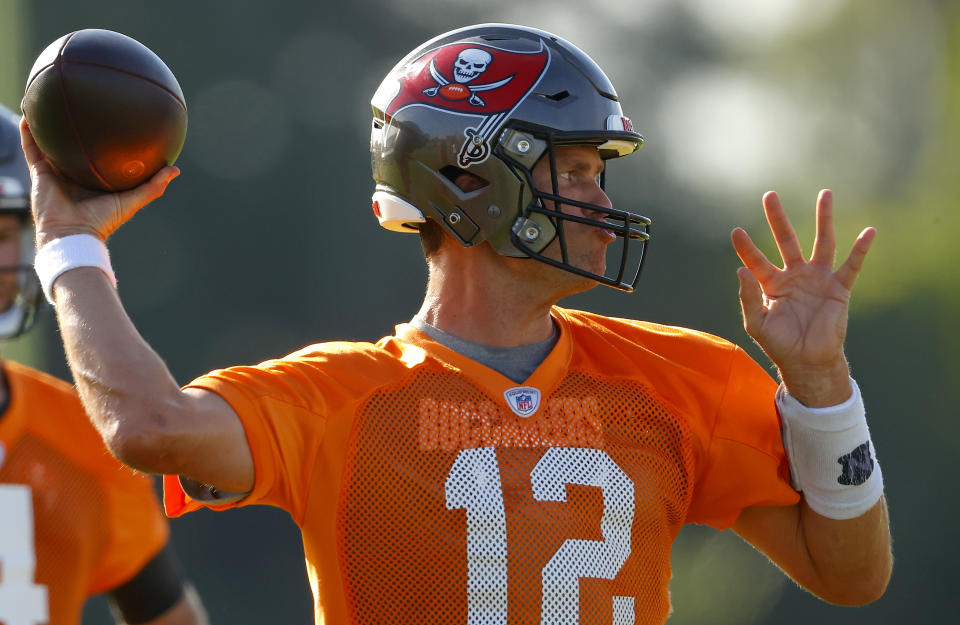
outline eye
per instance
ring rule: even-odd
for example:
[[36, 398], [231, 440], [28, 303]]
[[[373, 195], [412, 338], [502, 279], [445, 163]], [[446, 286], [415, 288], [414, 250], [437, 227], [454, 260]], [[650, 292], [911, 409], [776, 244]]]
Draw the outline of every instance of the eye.
[[564, 179], [565, 180], [570, 181], [572, 178], [572, 172], [567, 171], [569, 172], [563, 172], [559, 174], [559, 177]]

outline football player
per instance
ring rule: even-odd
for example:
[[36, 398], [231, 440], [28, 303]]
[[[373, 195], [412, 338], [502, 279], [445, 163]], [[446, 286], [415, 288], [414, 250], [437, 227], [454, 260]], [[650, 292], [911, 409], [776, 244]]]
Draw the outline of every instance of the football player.
[[745, 326], [780, 370], [780, 386], [738, 346], [702, 332], [560, 308], [559, 298], [602, 284], [627, 291], [634, 289], [650, 234], [648, 218], [612, 205], [604, 190], [605, 163], [634, 153], [642, 143], [602, 68], [572, 43], [537, 29], [488, 23], [445, 33], [411, 52], [388, 74], [372, 100], [373, 211], [384, 228], [420, 234], [429, 269], [426, 298], [416, 317], [376, 343], [323, 342], [260, 365], [216, 370], [181, 388], [131, 324], [117, 295], [104, 242], [117, 226], [162, 192], [179, 171], [169, 167], [132, 192], [70, 201], [70, 186], [52, 172], [22, 121], [21, 128], [35, 186], [39, 275], [49, 299], [55, 304], [70, 363], [88, 410], [111, 450], [132, 467], [165, 474], [166, 507], [173, 516], [198, 508], [266, 504], [285, 508], [301, 527], [318, 622], [406, 625], [416, 623], [663, 623], [669, 612], [670, 546], [685, 522], [734, 529], [806, 589], [830, 602], [853, 605], [871, 602], [883, 594], [891, 571], [890, 539], [880, 471], [857, 385], [851, 380], [843, 349], [850, 291], [875, 232], [866, 228], [835, 272], [831, 193], [823, 190], [817, 201], [817, 241], [807, 261], [775, 192], [763, 196], [763, 207], [786, 266], [778, 268], [757, 249], [743, 229], [734, 230]]
[[[168, 544], [169, 530], [155, 493], [153, 479], [120, 464], [107, 451], [70, 384], [11, 361], [0, 361], [0, 625], [37, 624], [66, 625], [79, 623], [84, 604], [89, 596], [107, 592], [118, 622], [163, 625], [193, 625], [207, 622], [202, 607], [192, 588], [182, 578]], [[32, 324], [43, 296], [32, 265], [34, 245], [29, 193], [30, 181], [20, 145], [17, 116], [0, 106], [0, 340], [5, 341], [24, 333]]]

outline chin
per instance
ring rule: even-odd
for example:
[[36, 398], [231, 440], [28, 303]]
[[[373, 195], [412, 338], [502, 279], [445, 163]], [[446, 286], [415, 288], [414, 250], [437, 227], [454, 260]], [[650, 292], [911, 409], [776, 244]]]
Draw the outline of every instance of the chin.
[[564, 271], [565, 277], [562, 287], [562, 293], [559, 297], [565, 297], [588, 291], [598, 285], [599, 283], [593, 279]]
[[[606, 276], [606, 258], [605, 254], [600, 255], [591, 262], [587, 262], [576, 264], [575, 266], [595, 275], [602, 276]], [[595, 281], [591, 280], [589, 281], [595, 283]]]
[[[556, 286], [560, 298], [590, 290], [599, 284], [596, 280], [556, 267], [544, 264], [549, 278]], [[580, 257], [579, 262], [574, 261], [570, 264], [579, 269], [601, 276], [605, 276], [606, 266], [605, 250], [592, 259]]]

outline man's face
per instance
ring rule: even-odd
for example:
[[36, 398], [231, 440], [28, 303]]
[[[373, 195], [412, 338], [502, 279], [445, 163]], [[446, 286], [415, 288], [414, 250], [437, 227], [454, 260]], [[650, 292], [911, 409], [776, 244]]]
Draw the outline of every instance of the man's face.
[[[609, 208], [613, 206], [599, 184], [599, 176], [605, 166], [595, 146], [561, 146], [556, 149], [556, 160], [558, 189], [556, 195]], [[600, 275], [605, 274], [607, 246], [617, 238], [610, 229], [596, 227], [565, 220], [557, 220], [562, 222], [569, 265]], [[533, 169], [533, 180], [538, 190], [552, 193], [552, 186], [549, 156], [545, 155]], [[602, 222], [605, 215], [601, 212], [574, 206], [560, 204], [559, 209], [563, 213], [576, 215]], [[559, 236], [543, 251], [544, 255], [557, 260], [562, 260]], [[579, 280], [588, 280], [589, 288], [596, 283], [592, 280], [569, 274]], [[557, 208], [551, 201], [545, 200], [546, 208], [552, 209]]]
[[10, 214], [0, 214], [0, 313], [8, 310], [15, 300], [19, 287], [17, 267], [21, 264], [21, 234], [23, 225], [20, 217]]

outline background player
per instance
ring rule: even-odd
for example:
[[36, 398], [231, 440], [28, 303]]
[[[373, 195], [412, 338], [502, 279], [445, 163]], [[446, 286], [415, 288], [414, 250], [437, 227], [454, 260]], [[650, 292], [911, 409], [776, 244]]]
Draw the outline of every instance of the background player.
[[[182, 477], [166, 483], [168, 508], [174, 515], [196, 507], [264, 503], [284, 507], [301, 527], [319, 622], [394, 623], [431, 622], [662, 623], [669, 611], [670, 544], [684, 522], [732, 527], [810, 591], [832, 602], [861, 605], [883, 594], [892, 562], [882, 483], [856, 386], [851, 384], [843, 350], [849, 292], [874, 234], [866, 229], [839, 270], [833, 272], [832, 196], [824, 191], [817, 201], [818, 238], [808, 263], [774, 193], [764, 196], [764, 208], [786, 266], [776, 269], [738, 229], [733, 244], [747, 267], [740, 272], [745, 325], [781, 371], [782, 389], [734, 345], [702, 333], [560, 309], [556, 300], [600, 283], [631, 289], [640, 265], [628, 267], [629, 249], [607, 271], [606, 250], [616, 238], [637, 248], [648, 237], [646, 218], [612, 207], [599, 182], [606, 160], [635, 152], [642, 140], [623, 115], [611, 84], [592, 60], [567, 42], [533, 29], [489, 25], [445, 34], [414, 51], [391, 72], [373, 99], [374, 210], [385, 228], [421, 232], [430, 271], [427, 295], [418, 317], [378, 344], [318, 344], [276, 361], [212, 372], [181, 390], [131, 324], [114, 290], [103, 241], [138, 209], [160, 194], [177, 172], [170, 168], [131, 193], [70, 200], [75, 190], [56, 178], [21, 124], [35, 186], [40, 274], [56, 307], [70, 363], [90, 414], [114, 453], [132, 466]], [[785, 420], [790, 466], [783, 448], [774, 395]], [[788, 471], [804, 496], [790, 488]]]
[[[0, 365], [0, 625], [20, 625], [24, 623], [63, 625], [78, 623], [87, 597], [107, 592], [118, 622], [164, 625], [191, 625], [207, 622], [195, 591], [181, 577], [170, 549], [168, 523], [161, 513], [150, 476], [133, 472], [110, 456], [88, 419], [74, 389], [69, 384], [14, 362], [4, 361]], [[29, 329], [43, 295], [32, 268], [33, 230], [30, 214], [29, 177], [22, 155], [16, 115], [0, 106], [0, 340], [8, 340]]]

